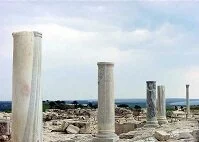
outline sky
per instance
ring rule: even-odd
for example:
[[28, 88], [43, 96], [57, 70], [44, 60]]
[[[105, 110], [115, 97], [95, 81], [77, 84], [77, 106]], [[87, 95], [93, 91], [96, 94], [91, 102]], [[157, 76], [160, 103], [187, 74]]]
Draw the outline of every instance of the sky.
[[12, 100], [12, 65], [13, 43], [12, 32], [27, 31], [38, 31], [43, 34], [42, 41], [42, 92], [44, 100], [66, 100], [89, 99], [97, 99], [97, 76], [98, 72], [97, 63], [101, 61], [108, 62], [114, 62], [115, 98], [146, 98], [146, 80], [152, 80], [157, 81], [156, 85], [165, 85], [165, 94], [167, 98], [185, 98], [185, 85], [190, 83], [190, 98], [199, 98], [199, 31], [199, 1], [157, 1], [153, 0], [143, 1], [79, 1], [69, 1], [59, 0], [53, 1], [49, 0], [37, 1], [11, 1], [1, 0], [0, 5], [0, 100]]

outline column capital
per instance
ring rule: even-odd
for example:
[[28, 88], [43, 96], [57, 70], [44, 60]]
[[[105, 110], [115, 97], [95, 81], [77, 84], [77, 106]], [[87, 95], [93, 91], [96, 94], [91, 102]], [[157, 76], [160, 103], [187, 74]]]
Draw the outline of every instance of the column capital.
[[190, 85], [188, 84], [186, 84], [186, 88], [189, 88]]
[[156, 83], [156, 81], [146, 81], [146, 83]]
[[156, 87], [165, 87], [165, 85], [159, 85]]
[[114, 65], [114, 63], [112, 62], [98, 62], [97, 65]]
[[13, 37], [20, 36], [28, 36], [41, 37], [42, 39], [42, 33], [35, 31], [22, 31], [18, 32], [13, 32], [12, 35]]

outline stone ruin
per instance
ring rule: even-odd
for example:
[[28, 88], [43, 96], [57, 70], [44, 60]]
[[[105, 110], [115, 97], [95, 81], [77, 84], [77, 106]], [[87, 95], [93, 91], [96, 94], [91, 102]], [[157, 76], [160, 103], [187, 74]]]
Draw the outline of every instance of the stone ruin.
[[[135, 121], [135, 118], [129, 110], [125, 110], [126, 114], [118, 115], [116, 114], [122, 110], [116, 110], [115, 114], [114, 93], [114, 79], [113, 72], [114, 64], [110, 62], [98, 62], [98, 107], [97, 111], [76, 109], [77, 110], [69, 110], [66, 112], [58, 110], [54, 110], [44, 113], [43, 112], [44, 128], [44, 135], [50, 132], [63, 132], [69, 134], [94, 134], [89, 141], [99, 142], [132, 141], [138, 142], [159, 141], [181, 142], [182, 141], [199, 141], [198, 136], [198, 123], [190, 121], [183, 122], [177, 121], [173, 123], [168, 123], [165, 112], [165, 101], [164, 86], [158, 86], [158, 102], [156, 102], [156, 81], [147, 81], [146, 99], [147, 103], [147, 110], [146, 116], [146, 123], [142, 122], [142, 117]], [[14, 43], [13, 66], [13, 89], [12, 112], [12, 136], [11, 136], [10, 125], [10, 121], [3, 119], [0, 122], [0, 141], [9, 141], [11, 137], [13, 142], [42, 142], [42, 102], [40, 90], [41, 66], [41, 44], [42, 34], [38, 32], [19, 32], [13, 33]], [[186, 102], [187, 106], [186, 115], [186, 120], [191, 119], [190, 116], [189, 91], [189, 85], [186, 85]], [[79, 141], [86, 141], [80, 138]], [[20, 103], [22, 99], [24, 103]]]
[[10, 125], [10, 121], [9, 120], [0, 118], [0, 142], [8, 142], [10, 140], [11, 134]]

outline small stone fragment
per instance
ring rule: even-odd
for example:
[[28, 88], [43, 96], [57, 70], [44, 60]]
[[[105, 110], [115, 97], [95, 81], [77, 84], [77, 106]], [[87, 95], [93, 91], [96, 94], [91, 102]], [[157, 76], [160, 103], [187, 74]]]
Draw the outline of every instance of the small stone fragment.
[[70, 124], [67, 128], [66, 131], [68, 134], [78, 134], [80, 130], [79, 128], [75, 126]]
[[165, 141], [169, 139], [170, 138], [170, 134], [167, 133], [167, 132], [159, 130], [160, 131], [155, 131], [154, 137], [158, 140], [161, 141]]

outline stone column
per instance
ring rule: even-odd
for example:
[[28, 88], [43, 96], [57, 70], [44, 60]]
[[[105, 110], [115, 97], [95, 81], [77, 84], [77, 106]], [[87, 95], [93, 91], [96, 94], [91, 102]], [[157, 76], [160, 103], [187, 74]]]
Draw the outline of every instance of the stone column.
[[41, 67], [41, 42], [42, 34], [37, 32], [29, 32], [23, 31], [25, 32], [21, 32], [13, 33], [14, 44], [13, 55], [13, 74], [12, 107], [12, 142], [42, 142], [42, 101], [40, 89]]
[[145, 127], [155, 127], [159, 126], [158, 123], [156, 115], [157, 115], [156, 108], [156, 81], [148, 81], [146, 82], [147, 84], [147, 97], [146, 101], [147, 111], [147, 121], [145, 125]]
[[118, 140], [119, 139], [117, 135], [115, 133], [115, 110], [114, 91], [114, 83], [113, 70], [114, 64], [109, 62], [98, 62], [98, 113], [97, 117], [98, 121], [98, 132], [95, 138], [94, 137], [94, 142], [114, 142]]
[[158, 88], [158, 92], [157, 105], [157, 118], [158, 122], [160, 125], [163, 124], [168, 123], [167, 119], [166, 118], [166, 107], [165, 92], [165, 88], [162, 84], [161, 86], [156, 87]]
[[186, 114], [188, 118], [190, 114], [190, 109], [189, 96], [189, 84], [187, 84], [186, 87], [186, 108], [187, 106], [186, 110], [187, 112], [186, 113], [188, 114]]

